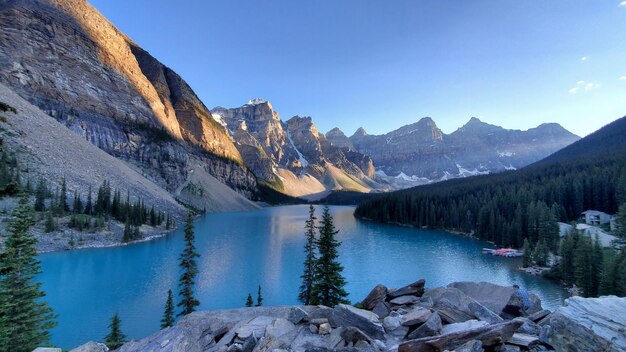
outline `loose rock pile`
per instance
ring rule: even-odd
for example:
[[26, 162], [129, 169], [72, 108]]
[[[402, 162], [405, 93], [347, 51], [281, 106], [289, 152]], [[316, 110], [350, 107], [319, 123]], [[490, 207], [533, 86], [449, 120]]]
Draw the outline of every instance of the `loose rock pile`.
[[[382, 285], [376, 286], [358, 306], [341, 304], [334, 307], [312, 306], [258, 307], [195, 313], [187, 316], [173, 327], [165, 329], [149, 337], [125, 344], [119, 351], [184, 351], [188, 352], [213, 351], [243, 352], [270, 351], [324, 351], [329, 350], [352, 351], [446, 351], [469, 352], [492, 351], [496, 352], [571, 350], [575, 344], [584, 342], [584, 351], [619, 351], [626, 339], [623, 335], [625, 322], [611, 320], [608, 331], [604, 322], [609, 311], [621, 306], [626, 311], [626, 299], [613, 297], [609, 302], [609, 308], [602, 310], [604, 297], [595, 301], [577, 298], [571, 300], [572, 307], [562, 307], [553, 314], [541, 308], [540, 300], [531, 294], [531, 306], [526, 317], [512, 317], [507, 313], [519, 301], [510, 298], [514, 289], [487, 283], [457, 282], [441, 288], [425, 289], [424, 279], [398, 289], [389, 289]], [[580, 318], [590, 306], [601, 313], [585, 318]], [[593, 324], [602, 328], [600, 332], [594, 331]], [[619, 334], [623, 337], [616, 340], [612, 334]], [[580, 319], [578, 324], [567, 319]]]

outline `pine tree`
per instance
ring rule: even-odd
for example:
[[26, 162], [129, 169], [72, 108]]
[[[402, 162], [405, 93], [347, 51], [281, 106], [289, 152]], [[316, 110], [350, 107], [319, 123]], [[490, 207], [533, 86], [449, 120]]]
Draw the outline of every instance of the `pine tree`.
[[548, 263], [549, 254], [549, 250], [547, 245], [544, 239], [541, 239], [536, 245], [534, 250], [533, 253], [533, 259], [538, 266], [546, 266]]
[[125, 225], [123, 235], [122, 242], [126, 243], [132, 241], [133, 239], [133, 231], [130, 224], [130, 222], [128, 219], [125, 221]]
[[528, 239], [526, 239], [528, 238], [524, 239], [523, 250], [522, 267], [527, 268], [525, 267], [530, 267], [532, 264], [532, 255], [530, 245]]
[[338, 259], [338, 254], [337, 250], [341, 243], [335, 239], [335, 235], [339, 232], [335, 230], [333, 219], [327, 206], [323, 210], [321, 221], [321, 225], [319, 228], [320, 236], [317, 242], [319, 257], [316, 263], [314, 286], [312, 292], [315, 297], [314, 301], [326, 306], [332, 307], [340, 303], [349, 303], [346, 299], [348, 295], [344, 288], [346, 282], [342, 274], [343, 268]]
[[61, 215], [63, 215], [70, 210], [67, 199], [67, 190], [66, 181], [64, 177], [62, 180], [61, 189], [60, 196], [59, 194], [58, 213]]
[[84, 212], [87, 215], [92, 215], [93, 213], [93, 208], [92, 193], [92, 189], [90, 185], [89, 187], [87, 201], [85, 205]]
[[316, 229], [315, 220], [316, 220], [314, 207], [310, 204], [309, 211], [309, 217], [305, 223], [305, 234], [306, 238], [305, 249], [304, 272], [301, 276], [302, 282], [298, 299], [304, 305], [317, 304], [311, 300], [313, 299], [312, 290], [314, 283], [315, 264], [317, 259], [316, 252], [316, 242], [315, 235]]
[[617, 227], [616, 231], [616, 235], [622, 238], [626, 238], [626, 202], [619, 207], [618, 215], [617, 213], [616, 219], [616, 223]]
[[78, 214], [82, 213], [83, 211], [83, 207], [81, 198], [79, 194], [75, 191], [74, 194], [73, 209], [73, 213]]
[[259, 284], [257, 294], [257, 303], [256, 305], [257, 307], [262, 306], [263, 302], [263, 300], [261, 287]]
[[37, 185], [35, 193], [35, 203], [34, 207], [35, 211], [45, 211], [45, 199], [47, 195], [48, 191], [45, 182], [43, 178], [40, 178]]
[[246, 300], [245, 306], [248, 307], [252, 307], [254, 304], [253, 299], [250, 293], [249, 293]]
[[121, 330], [121, 320], [117, 312], [112, 318], [109, 326], [110, 330], [109, 334], [105, 338], [105, 343], [107, 347], [111, 350], [117, 349], [123, 345], [125, 341], [126, 337]]
[[578, 242], [576, 250], [574, 252], [574, 270], [576, 281], [576, 285], [582, 289], [583, 296], [588, 297], [592, 296], [594, 293], [594, 284], [593, 261], [593, 246], [591, 240], [588, 236], [581, 236]]
[[194, 241], [195, 241], [192, 214], [188, 213], [184, 231], [184, 235], [185, 247], [179, 258], [179, 265], [182, 271], [179, 281], [179, 295], [181, 299], [177, 306], [182, 308], [182, 310], [178, 315], [186, 315], [192, 313], [200, 303], [194, 296], [194, 289], [195, 279], [198, 273], [196, 258], [200, 256], [196, 251]]
[[160, 324], [161, 329], [162, 329], [173, 326], [174, 322], [174, 312], [173, 295], [171, 290], [168, 290], [167, 298], [164, 310], [163, 318], [161, 320], [161, 326]]
[[49, 342], [49, 330], [56, 325], [55, 318], [51, 308], [41, 299], [46, 295], [41, 289], [41, 284], [34, 282], [37, 275], [41, 273], [40, 265], [35, 248], [36, 240], [27, 232], [32, 224], [33, 211], [28, 202], [27, 197], [23, 195], [13, 213], [9, 227], [10, 233], [5, 243], [5, 251], [0, 254], [0, 323], [0, 352], [11, 351], [17, 352], [31, 351], [38, 346]]
[[58, 227], [58, 224], [53, 216], [52, 212], [48, 211], [47, 213], [46, 211], [45, 224], [45, 232], [48, 233], [55, 231]]

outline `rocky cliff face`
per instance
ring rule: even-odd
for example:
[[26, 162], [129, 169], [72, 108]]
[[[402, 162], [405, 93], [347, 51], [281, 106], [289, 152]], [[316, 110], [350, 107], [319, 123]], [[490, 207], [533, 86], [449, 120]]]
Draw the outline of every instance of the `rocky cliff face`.
[[357, 151], [370, 156], [383, 180], [388, 179], [387, 175], [397, 178], [401, 181], [410, 181], [424, 183], [454, 178], [519, 168], [539, 160], [580, 139], [557, 124], [544, 124], [527, 131], [511, 130], [484, 123], [474, 117], [465, 125], [449, 135], [443, 133], [431, 118], [426, 117], [415, 123], [383, 135], [370, 135], [361, 127], [348, 139], [350, 144], [342, 137], [343, 133], [337, 129], [328, 134], [329, 140], [336, 145], [351, 146]]
[[0, 8], [0, 78], [15, 92], [66, 125], [72, 130], [111, 155], [127, 160], [139, 167], [146, 176], [169, 191], [185, 199], [185, 192], [180, 193], [188, 184], [191, 171], [200, 165], [201, 169], [250, 198], [256, 187], [254, 176], [243, 167], [243, 159], [227, 132], [211, 117], [211, 113], [200, 101], [188, 85], [174, 72], [160, 63], [125, 36], [84, 0], [16, 0], [1, 2]]
[[283, 192], [295, 196], [320, 196], [334, 189], [347, 189], [365, 192], [369, 191], [374, 169], [371, 159], [365, 155], [349, 149], [333, 145], [317, 129], [311, 117], [295, 116], [284, 123], [268, 101], [255, 99], [240, 107], [228, 109], [221, 107], [212, 108], [212, 116], [230, 132], [245, 162], [262, 181]]

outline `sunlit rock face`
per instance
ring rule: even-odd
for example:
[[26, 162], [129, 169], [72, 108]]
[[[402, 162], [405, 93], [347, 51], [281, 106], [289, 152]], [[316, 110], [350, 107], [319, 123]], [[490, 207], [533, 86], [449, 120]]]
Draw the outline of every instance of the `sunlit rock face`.
[[211, 114], [183, 79], [150, 55], [117, 29], [95, 9], [84, 0], [55, 0], [26, 1], [19, 0], [0, 3], [0, 25], [3, 29], [0, 35], [0, 79], [18, 94], [68, 126], [72, 130], [110, 154], [131, 162], [143, 169], [149, 178], [171, 191], [175, 191], [188, 180], [189, 173], [198, 163], [208, 173], [242, 193], [251, 196], [256, 186], [254, 176], [243, 167], [243, 159], [226, 130], [212, 119]]
[[[527, 131], [509, 130], [485, 123], [474, 117], [468, 123], [449, 135], [444, 134], [431, 118], [425, 117], [416, 122], [383, 135], [370, 135], [363, 128], [359, 128], [349, 139], [354, 150], [370, 156], [376, 168], [386, 175], [408, 180], [429, 182], [521, 168], [543, 158], [580, 139], [557, 124], [543, 124]], [[332, 142], [342, 146], [348, 143], [335, 130], [329, 137]]]
[[374, 175], [374, 168], [371, 158], [348, 148], [336, 146], [330, 143], [323, 134], [319, 132], [311, 117], [295, 116], [284, 122], [270, 103], [262, 99], [254, 99], [240, 107], [232, 108], [215, 107], [211, 112], [214, 118], [230, 132], [246, 164], [264, 182], [270, 183], [279, 190], [291, 195], [306, 196], [338, 189], [356, 190], [363, 192], [370, 192], [372, 181], [368, 179]]

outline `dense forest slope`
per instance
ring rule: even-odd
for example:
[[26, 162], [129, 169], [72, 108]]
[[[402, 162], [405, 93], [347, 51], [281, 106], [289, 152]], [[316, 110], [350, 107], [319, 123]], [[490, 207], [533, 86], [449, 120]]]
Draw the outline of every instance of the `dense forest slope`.
[[534, 243], [543, 238], [551, 246], [556, 246], [553, 229], [548, 228], [555, 220], [566, 221], [577, 219], [583, 210], [594, 209], [613, 214], [626, 199], [626, 121], [624, 117], [539, 162], [517, 171], [453, 180], [391, 193], [365, 202], [358, 206], [355, 213], [357, 217], [379, 221], [447, 229], [475, 234], [480, 238], [504, 245], [521, 246], [525, 237]]

